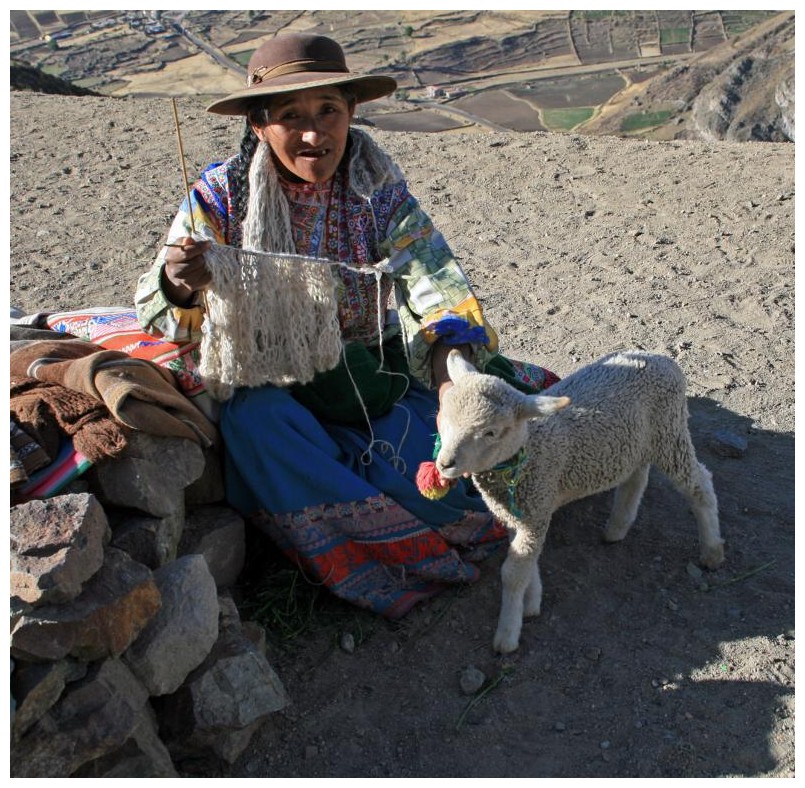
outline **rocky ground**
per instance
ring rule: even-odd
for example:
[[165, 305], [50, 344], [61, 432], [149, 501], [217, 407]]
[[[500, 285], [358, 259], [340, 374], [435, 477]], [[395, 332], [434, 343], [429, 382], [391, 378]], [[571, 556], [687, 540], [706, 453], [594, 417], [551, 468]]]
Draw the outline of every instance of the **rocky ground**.
[[[292, 706], [271, 718], [233, 767], [202, 774], [244, 777], [678, 777], [794, 776], [794, 146], [790, 144], [659, 142], [537, 133], [470, 133], [374, 133], [407, 172], [412, 188], [455, 249], [511, 356], [539, 362], [561, 374], [613, 349], [636, 346], [672, 354], [688, 375], [692, 432], [701, 460], [713, 471], [728, 559], [718, 572], [699, 573], [693, 516], [663, 478], [653, 475], [637, 523], [624, 544], [599, 544], [610, 496], [603, 495], [567, 506], [556, 515], [541, 563], [545, 592], [542, 616], [526, 624], [519, 651], [507, 658], [495, 657], [490, 645], [498, 608], [500, 555], [485, 562], [476, 585], [449, 590], [393, 624], [319, 596], [313, 603], [315, 626], [292, 640], [273, 638], [270, 658], [292, 699]], [[27, 312], [131, 303], [136, 280], [156, 252], [183, 191], [170, 101], [13, 94], [10, 103], [11, 194], [10, 301]], [[178, 101], [189, 174], [235, 150], [240, 123], [204, 113], [202, 105], [189, 97]], [[483, 674], [481, 687], [467, 687], [473, 668]], [[288, 572], [272, 558], [272, 572]]]

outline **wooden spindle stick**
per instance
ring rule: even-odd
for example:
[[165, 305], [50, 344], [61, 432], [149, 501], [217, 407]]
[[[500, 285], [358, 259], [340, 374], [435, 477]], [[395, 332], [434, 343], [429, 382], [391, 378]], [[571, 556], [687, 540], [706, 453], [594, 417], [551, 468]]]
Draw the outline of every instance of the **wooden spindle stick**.
[[174, 119], [175, 129], [177, 140], [180, 162], [184, 186], [188, 204], [188, 210], [192, 232], [195, 234], [195, 228], [193, 219], [192, 208], [190, 200], [190, 193], [182, 142], [176, 103], [176, 99], [172, 97], [171, 99]]
[[[175, 97], [171, 99], [179, 155], [183, 181], [187, 200], [188, 210], [192, 234], [195, 236], [195, 229], [192, 206], [190, 198], [190, 192], [182, 141]], [[202, 290], [201, 293], [203, 311], [208, 314], [209, 312], [206, 295], [206, 290]], [[169, 244], [175, 246], [177, 244]]]

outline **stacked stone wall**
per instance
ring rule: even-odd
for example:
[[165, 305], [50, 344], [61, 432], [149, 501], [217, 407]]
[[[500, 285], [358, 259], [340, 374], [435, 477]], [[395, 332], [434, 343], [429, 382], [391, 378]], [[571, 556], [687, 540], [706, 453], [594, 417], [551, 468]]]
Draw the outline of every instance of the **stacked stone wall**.
[[269, 716], [289, 704], [287, 693], [265, 655], [265, 634], [252, 622], [241, 621], [230, 591], [245, 562], [245, 524], [238, 514], [224, 505], [220, 457], [190, 441], [136, 433], [122, 457], [98, 464], [57, 497], [20, 503], [11, 508], [11, 777], [176, 777], [187, 762], [215, 767], [217, 761], [233, 763]]

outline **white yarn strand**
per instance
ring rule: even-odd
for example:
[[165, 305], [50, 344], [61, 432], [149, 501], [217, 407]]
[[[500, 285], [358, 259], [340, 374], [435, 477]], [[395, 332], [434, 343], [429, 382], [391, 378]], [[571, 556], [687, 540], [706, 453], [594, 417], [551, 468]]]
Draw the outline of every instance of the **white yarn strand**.
[[[375, 438], [369, 417], [366, 411], [356, 384], [350, 372], [350, 376], [356, 395], [362, 406], [370, 432], [370, 442], [360, 458], [362, 464], [369, 465], [372, 461], [372, 449], [376, 445], [391, 452], [390, 461], [393, 467], [402, 473], [406, 472], [407, 465], [401, 455], [402, 448], [410, 428], [411, 418], [410, 411], [398, 402], [394, 403], [394, 407], [403, 409], [406, 415], [406, 425], [397, 448], [387, 441], [382, 441]], [[380, 367], [377, 374], [384, 374], [403, 378], [405, 385], [400, 400], [404, 397], [410, 386], [408, 377], [401, 373], [382, 369], [385, 359], [383, 339], [384, 319], [384, 307], [381, 301], [381, 293], [382, 261], [375, 272], [377, 291], [377, 313], [379, 344], [379, 359]]]

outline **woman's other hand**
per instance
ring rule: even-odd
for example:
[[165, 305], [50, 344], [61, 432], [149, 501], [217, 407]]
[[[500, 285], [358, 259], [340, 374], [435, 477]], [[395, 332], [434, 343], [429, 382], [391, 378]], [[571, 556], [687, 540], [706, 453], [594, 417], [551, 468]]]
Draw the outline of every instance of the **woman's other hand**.
[[203, 254], [209, 247], [209, 241], [197, 241], [189, 237], [181, 237], [171, 244], [165, 256], [165, 263], [162, 284], [164, 292], [169, 301], [178, 306], [188, 306], [192, 298], [194, 292], [204, 289], [210, 285], [211, 277]]

